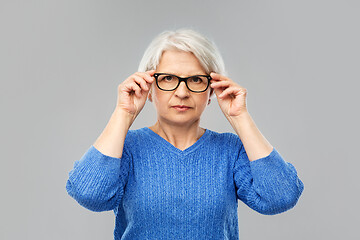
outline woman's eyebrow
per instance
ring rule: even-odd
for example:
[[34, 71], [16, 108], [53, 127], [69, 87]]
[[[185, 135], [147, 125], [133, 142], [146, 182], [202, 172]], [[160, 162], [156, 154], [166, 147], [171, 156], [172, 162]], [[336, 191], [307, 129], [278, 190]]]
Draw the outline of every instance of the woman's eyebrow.
[[[208, 75], [205, 73], [197, 73], [195, 74], [187, 75], [187, 77], [201, 75]], [[163, 73], [171, 74], [176, 76], [180, 76], [178, 74], [170, 72], [165, 72]]]

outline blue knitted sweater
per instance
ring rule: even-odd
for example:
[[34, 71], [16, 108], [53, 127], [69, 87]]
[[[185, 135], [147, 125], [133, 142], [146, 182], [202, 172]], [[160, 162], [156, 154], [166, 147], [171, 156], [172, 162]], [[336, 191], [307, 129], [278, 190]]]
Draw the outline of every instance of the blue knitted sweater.
[[147, 127], [135, 130], [129, 130], [126, 136], [122, 158], [109, 157], [100, 152], [92, 145], [82, 157], [75, 162], [66, 184], [67, 193], [82, 206], [96, 212], [113, 210], [115, 215], [114, 239], [118, 240], [139, 239], [172, 239], [221, 240], [225, 239], [234, 240], [239, 239], [237, 204], [238, 198], [249, 207], [259, 213], [269, 215], [279, 214], [290, 209], [295, 206], [304, 188], [302, 181], [298, 178], [296, 169], [292, 164], [285, 161], [275, 148], [268, 156], [250, 162], [244, 147], [239, 137], [232, 133], [219, 133], [206, 129], [205, 133], [191, 146], [184, 150], [180, 150]]

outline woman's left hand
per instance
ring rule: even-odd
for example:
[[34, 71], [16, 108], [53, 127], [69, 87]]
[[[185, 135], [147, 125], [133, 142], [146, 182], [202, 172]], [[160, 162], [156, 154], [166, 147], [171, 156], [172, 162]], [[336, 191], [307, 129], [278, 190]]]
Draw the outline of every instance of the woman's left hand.
[[246, 103], [247, 90], [239, 85], [229, 78], [225, 76], [221, 75], [217, 73], [211, 72], [210, 76], [212, 77], [211, 84], [210, 86], [214, 89], [219, 105], [226, 118], [238, 117], [244, 114], [248, 114]]

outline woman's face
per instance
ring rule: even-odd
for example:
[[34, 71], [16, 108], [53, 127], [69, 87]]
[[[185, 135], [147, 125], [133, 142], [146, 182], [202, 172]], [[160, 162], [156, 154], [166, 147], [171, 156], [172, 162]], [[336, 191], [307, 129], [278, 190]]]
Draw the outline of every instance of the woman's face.
[[[152, 87], [151, 93], [149, 95], [150, 100], [154, 103], [157, 110], [158, 119], [174, 125], [190, 125], [200, 120], [200, 117], [209, 101], [210, 93], [210, 87], [204, 92], [198, 93], [192, 92], [186, 87], [185, 82], [181, 82], [177, 89], [173, 91], [164, 91], [159, 89], [154, 81], [151, 87]], [[167, 50], [163, 52], [160, 62], [156, 68], [156, 72], [169, 73], [182, 77], [186, 77], [194, 75], [206, 75], [206, 73], [193, 53], [175, 50]], [[174, 106], [178, 105], [184, 105], [190, 107], [185, 109], [180, 109]]]

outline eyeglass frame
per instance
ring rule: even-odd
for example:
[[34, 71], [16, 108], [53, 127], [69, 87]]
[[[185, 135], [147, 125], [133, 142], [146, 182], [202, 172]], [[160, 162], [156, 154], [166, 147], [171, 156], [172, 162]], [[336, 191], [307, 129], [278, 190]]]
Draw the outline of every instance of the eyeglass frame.
[[[210, 82], [210, 80], [213, 78], [209, 75], [195, 75], [183, 78], [173, 74], [165, 73], [154, 73], [153, 75], [155, 78], [157, 87], [161, 90], [164, 91], [173, 91], [177, 89], [181, 83], [181, 82], [185, 82], [185, 84], [188, 90], [192, 92], [199, 93], [204, 92], [209, 88]], [[160, 88], [160, 87], [158, 83], [158, 76], [160, 76], [161, 75], [170, 75], [178, 78], [179, 79], [178, 83], [175, 88], [171, 89], [172, 90], [167, 90]], [[187, 80], [192, 77], [196, 77], [198, 76], [202, 76], [207, 78], [208, 80], [207, 86], [206, 86], [205, 90], [199, 91], [195, 91], [190, 89], [187, 83]]]

